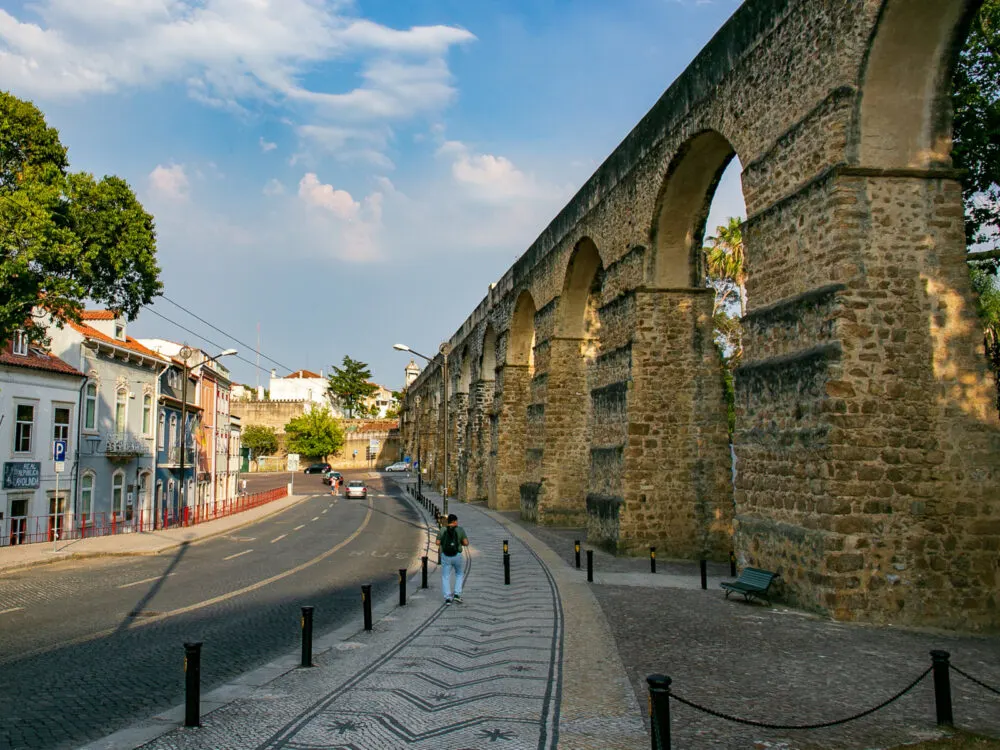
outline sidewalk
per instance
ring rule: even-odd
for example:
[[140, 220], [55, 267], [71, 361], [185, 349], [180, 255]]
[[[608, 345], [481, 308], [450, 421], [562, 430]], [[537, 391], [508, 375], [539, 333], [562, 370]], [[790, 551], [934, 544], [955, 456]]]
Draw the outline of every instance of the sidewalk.
[[279, 512], [305, 499], [307, 495], [292, 495], [225, 517], [189, 526], [164, 530], [124, 533], [59, 542], [55, 545], [49, 542], [0, 547], [0, 573], [20, 568], [53, 563], [77, 558], [112, 556], [154, 555], [174, 548], [184, 544], [198, 541], [227, 533]]

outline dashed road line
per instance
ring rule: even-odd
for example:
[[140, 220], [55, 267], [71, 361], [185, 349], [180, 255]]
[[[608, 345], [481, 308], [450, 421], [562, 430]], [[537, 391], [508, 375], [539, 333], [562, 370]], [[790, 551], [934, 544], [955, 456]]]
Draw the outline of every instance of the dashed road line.
[[11, 613], [24, 610], [24, 607], [16, 607], [7, 609], [3, 610], [0, 610], [0, 615]]
[[223, 558], [223, 560], [227, 561], [241, 556], [253, 552], [252, 548], [238, 553], [231, 555], [227, 557]]
[[283, 534], [279, 536], [273, 539], [272, 539], [270, 543], [275, 543], [279, 541], [287, 536], [287, 534]]
[[174, 576], [176, 573], [167, 573], [166, 576], [155, 576], [137, 581], [117, 586], [118, 589], [122, 589], [146, 583], [151, 583], [166, 577]]
[[328, 513], [329, 507], [328, 509], [324, 509], [322, 512], [322, 514], [324, 514]]
[[312, 518], [311, 520], [314, 522], [319, 520], [319, 516]]
[[295, 531], [301, 530], [305, 526], [304, 524], [298, 526], [293, 529]]

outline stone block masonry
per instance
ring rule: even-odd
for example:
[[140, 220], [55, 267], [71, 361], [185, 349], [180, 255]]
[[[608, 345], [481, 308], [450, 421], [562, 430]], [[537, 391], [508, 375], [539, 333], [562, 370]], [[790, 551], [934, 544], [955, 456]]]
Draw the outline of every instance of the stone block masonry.
[[[949, 65], [978, 0], [747, 0], [449, 339], [469, 360], [469, 380], [491, 383], [450, 406], [468, 413], [448, 417], [465, 431], [456, 439], [458, 487], [543, 524], [587, 526], [588, 542], [619, 553], [637, 553], [654, 544], [660, 557], [723, 558], [734, 548], [741, 563], [777, 571], [789, 601], [845, 620], [982, 629], [1000, 629], [1000, 428], [965, 265], [961, 186], [950, 162]], [[748, 217], [744, 225], [748, 300], [742, 361], [735, 374], [736, 425], [730, 446], [719, 357], [711, 333], [712, 294], [705, 291], [702, 248], [708, 206], [722, 172], [735, 155], [740, 159]], [[432, 365], [408, 389], [406, 443], [440, 444], [440, 372]]]

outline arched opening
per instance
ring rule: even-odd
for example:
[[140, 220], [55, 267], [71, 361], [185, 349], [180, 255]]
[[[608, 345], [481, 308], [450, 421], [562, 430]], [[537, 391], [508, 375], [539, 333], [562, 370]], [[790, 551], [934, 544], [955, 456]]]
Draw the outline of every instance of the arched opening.
[[508, 328], [504, 363], [502, 368], [499, 428], [496, 463], [498, 472], [496, 508], [503, 510], [521, 509], [525, 483], [531, 483], [531, 474], [537, 474], [540, 466], [533, 466], [533, 459], [526, 455], [526, 449], [533, 445], [541, 445], [540, 436], [536, 435], [534, 444], [528, 437], [532, 422], [538, 422], [540, 416], [532, 406], [533, 352], [535, 340], [534, 317], [536, 308], [532, 295], [525, 289], [517, 298]]
[[932, 0], [888, 0], [877, 24], [864, 75], [860, 120], [861, 131], [859, 160], [862, 166], [884, 168], [925, 168], [950, 166], [951, 134], [951, 110], [948, 84], [958, 47], [964, 35], [968, 14], [967, 3]]
[[452, 447], [452, 462], [449, 470], [454, 478], [453, 485], [460, 500], [469, 500], [468, 480], [469, 472], [469, 433], [471, 400], [470, 395], [472, 366], [470, 348], [467, 343], [462, 349], [459, 362], [458, 375], [455, 386], [453, 422], [449, 429], [449, 437]]
[[479, 376], [481, 380], [491, 381], [495, 381], [496, 361], [496, 332], [492, 325], [487, 325], [481, 348], [481, 354], [479, 370]]
[[537, 521], [541, 523], [564, 526], [577, 526], [586, 524], [588, 494], [594, 483], [591, 458], [595, 425], [613, 417], [604, 409], [607, 398], [618, 399], [618, 392], [606, 393], [599, 380], [598, 358], [601, 352], [601, 310], [603, 303], [604, 265], [597, 247], [590, 238], [583, 238], [575, 246], [567, 264], [556, 317], [555, 334], [549, 341], [548, 365], [544, 411], [545, 454], [542, 458], [542, 476], [537, 498]]
[[655, 255], [654, 282], [658, 287], [671, 289], [699, 287], [703, 284], [704, 264], [701, 250], [712, 197], [723, 174], [735, 154], [733, 147], [725, 137], [715, 131], [707, 131], [694, 137], [681, 148], [670, 165], [658, 203], [653, 232]]

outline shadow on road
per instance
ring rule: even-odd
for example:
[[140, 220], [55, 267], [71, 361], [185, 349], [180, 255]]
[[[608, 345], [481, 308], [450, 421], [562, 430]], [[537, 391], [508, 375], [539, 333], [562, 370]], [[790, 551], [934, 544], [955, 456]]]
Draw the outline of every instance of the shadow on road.
[[184, 541], [170, 563], [160, 576], [126, 616], [114, 631], [115, 636], [128, 629], [137, 618], [150, 615], [153, 613], [145, 613], [145, 607], [152, 600], [162, 587], [167, 577], [177, 568], [187, 551], [189, 542]]

